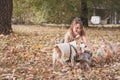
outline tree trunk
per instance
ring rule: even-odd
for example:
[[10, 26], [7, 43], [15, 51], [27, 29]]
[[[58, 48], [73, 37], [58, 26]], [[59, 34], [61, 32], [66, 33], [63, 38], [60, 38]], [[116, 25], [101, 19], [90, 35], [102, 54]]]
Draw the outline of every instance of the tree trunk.
[[13, 1], [11, 0], [0, 0], [0, 34], [2, 34], [6, 35], [11, 33], [12, 32], [11, 21], [12, 14], [13, 6]]
[[81, 20], [83, 21], [83, 25], [86, 27], [88, 27], [88, 11], [87, 4], [87, 0], [81, 0]]

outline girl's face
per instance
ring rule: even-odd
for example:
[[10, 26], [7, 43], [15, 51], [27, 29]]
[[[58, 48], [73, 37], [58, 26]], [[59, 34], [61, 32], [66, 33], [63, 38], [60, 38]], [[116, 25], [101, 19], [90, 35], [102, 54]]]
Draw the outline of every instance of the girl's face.
[[75, 24], [73, 27], [73, 32], [76, 37], [81, 31], [81, 25], [79, 24]]

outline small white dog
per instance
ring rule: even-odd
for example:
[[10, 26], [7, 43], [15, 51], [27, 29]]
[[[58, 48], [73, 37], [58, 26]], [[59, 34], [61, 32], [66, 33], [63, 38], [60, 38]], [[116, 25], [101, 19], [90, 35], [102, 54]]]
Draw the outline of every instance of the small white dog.
[[77, 51], [81, 49], [81, 50], [84, 48], [80, 48], [85, 46], [83, 45], [81, 45], [81, 41], [80, 38], [76, 38], [74, 41], [67, 43], [62, 43], [56, 44], [53, 50], [53, 69], [54, 69], [56, 61], [59, 60], [61, 64], [62, 62], [62, 65], [65, 65], [66, 61], [66, 59], [70, 59], [71, 60], [72, 68], [74, 66], [75, 62], [75, 58], [77, 55]]
[[111, 59], [113, 59], [115, 52], [114, 53], [114, 48], [113, 48], [111, 43], [107, 41], [103, 41], [101, 42], [100, 43], [100, 47], [97, 51], [96, 56], [99, 62], [99, 63], [103, 62], [103, 61], [108, 63], [114, 61]]

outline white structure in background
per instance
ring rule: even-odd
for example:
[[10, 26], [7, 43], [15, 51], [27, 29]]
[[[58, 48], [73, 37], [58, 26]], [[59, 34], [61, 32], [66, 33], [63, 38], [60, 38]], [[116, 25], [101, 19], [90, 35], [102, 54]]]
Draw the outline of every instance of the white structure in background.
[[99, 16], [92, 16], [91, 19], [91, 23], [94, 24], [100, 24], [101, 22], [101, 17]]

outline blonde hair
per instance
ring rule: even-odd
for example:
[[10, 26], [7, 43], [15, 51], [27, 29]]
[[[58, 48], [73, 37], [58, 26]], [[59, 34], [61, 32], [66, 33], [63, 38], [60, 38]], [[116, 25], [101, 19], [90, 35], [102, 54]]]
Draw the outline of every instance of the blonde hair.
[[79, 24], [81, 28], [81, 32], [78, 34], [81, 36], [85, 36], [86, 35], [83, 24], [80, 18], [78, 17], [76, 17], [72, 22], [70, 26], [71, 35], [74, 37], [75, 37], [73, 33], [73, 28], [75, 24]]

